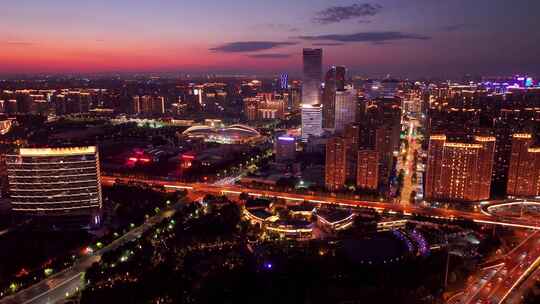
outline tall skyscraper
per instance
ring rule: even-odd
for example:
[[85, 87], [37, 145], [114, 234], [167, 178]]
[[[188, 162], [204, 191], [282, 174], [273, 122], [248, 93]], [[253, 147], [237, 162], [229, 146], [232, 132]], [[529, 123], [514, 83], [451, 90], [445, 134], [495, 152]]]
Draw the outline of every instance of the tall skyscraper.
[[325, 79], [325, 83], [322, 100], [323, 100], [323, 128], [328, 129], [335, 129], [335, 113], [336, 93], [339, 91], [345, 91], [345, 85], [346, 71], [345, 67], [340, 66], [336, 67], [334, 65], [326, 74]]
[[512, 135], [512, 148], [507, 187], [507, 194], [513, 196], [523, 196], [523, 197], [540, 195], [540, 148], [532, 147], [534, 142], [532, 134], [524, 133], [520, 133]]
[[326, 145], [325, 174], [325, 184], [327, 189], [331, 191], [336, 191], [344, 188], [346, 180], [346, 142], [344, 138], [340, 137], [335, 137], [330, 139], [329, 139]]
[[303, 72], [302, 95], [302, 104], [301, 109], [302, 115], [302, 137], [304, 140], [311, 136], [320, 136], [322, 133], [322, 112], [321, 91], [322, 69], [322, 49], [303, 49]]
[[99, 162], [98, 150], [94, 145], [89, 147], [53, 148], [21, 148], [17, 154], [7, 156], [6, 162], [7, 166], [9, 189], [13, 214], [18, 218], [31, 218], [35, 224], [43, 224], [49, 227], [60, 227], [65, 226], [90, 227], [99, 224], [102, 205]]
[[426, 198], [431, 199], [454, 201], [477, 201], [489, 199], [493, 162], [495, 147], [495, 137], [476, 136], [473, 143], [457, 142], [447, 142], [446, 136], [442, 135], [435, 135], [430, 137], [428, 156], [428, 165], [426, 179]]
[[[357, 105], [355, 102], [355, 96], [354, 92], [351, 88], [347, 90], [340, 90], [336, 92], [335, 98], [334, 121], [333, 128], [336, 133], [343, 133], [346, 126], [350, 124], [355, 122], [356, 116], [356, 109]], [[323, 105], [323, 112], [326, 109]]]
[[322, 104], [321, 97], [322, 66], [322, 49], [313, 49], [307, 48], [303, 50], [303, 72], [302, 95], [302, 104], [309, 104], [311, 105]]

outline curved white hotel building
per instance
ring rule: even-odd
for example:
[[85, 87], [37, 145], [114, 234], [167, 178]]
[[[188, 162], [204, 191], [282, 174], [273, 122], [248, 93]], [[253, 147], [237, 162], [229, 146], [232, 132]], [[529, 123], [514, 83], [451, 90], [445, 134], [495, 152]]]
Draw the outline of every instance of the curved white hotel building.
[[6, 160], [10, 194], [13, 214], [18, 218], [30, 219], [37, 224], [44, 224], [53, 228], [67, 227], [90, 228], [100, 225], [100, 213], [102, 206], [100, 179], [99, 158], [97, 149], [94, 145], [88, 147], [50, 148], [21, 148], [16, 155], [7, 155]]

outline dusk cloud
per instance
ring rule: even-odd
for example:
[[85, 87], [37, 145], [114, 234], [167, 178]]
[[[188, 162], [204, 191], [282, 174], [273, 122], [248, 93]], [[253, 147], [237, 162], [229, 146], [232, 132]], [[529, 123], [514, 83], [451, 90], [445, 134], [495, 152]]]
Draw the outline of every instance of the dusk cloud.
[[303, 40], [314, 41], [332, 41], [344, 43], [351, 42], [370, 42], [380, 44], [384, 42], [400, 40], [428, 40], [432, 37], [416, 34], [405, 33], [399, 32], [360, 32], [362, 33], [346, 34], [330, 34], [326, 35], [306, 36], [302, 36], [296, 37]]
[[247, 56], [249, 57], [259, 59], [279, 59], [288, 58], [292, 56], [291, 54], [281, 53], [269, 53], [265, 54], [252, 54]]
[[378, 4], [363, 3], [365, 4], [354, 4], [347, 6], [333, 6], [321, 11], [317, 12], [315, 17], [312, 19], [316, 23], [326, 25], [326, 24], [337, 23], [347, 20], [374, 16], [378, 14], [381, 10], [382, 6]]
[[264, 41], [244, 41], [242, 42], [234, 42], [228, 43], [209, 49], [210, 51], [221, 52], [233, 53], [246, 52], [250, 52], [266, 50], [286, 46], [296, 45], [296, 42], [286, 42]]
[[334, 43], [328, 42], [330, 43], [314, 43], [311, 45], [316, 46], [341, 46], [345, 44], [343, 43]]
[[475, 24], [463, 23], [459, 24], [456, 24], [445, 26], [441, 28], [443, 31], [452, 32], [475, 27]]

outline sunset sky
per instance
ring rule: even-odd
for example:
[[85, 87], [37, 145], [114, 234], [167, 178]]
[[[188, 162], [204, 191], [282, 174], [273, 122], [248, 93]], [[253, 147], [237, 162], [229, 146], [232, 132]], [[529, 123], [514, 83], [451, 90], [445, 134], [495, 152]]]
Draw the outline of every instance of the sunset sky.
[[196, 1], [174, 0], [19, 0], [2, 2], [0, 14], [0, 74], [46, 72], [194, 72], [247, 72], [262, 73], [283, 72], [298, 73], [301, 66], [301, 47], [324, 47], [324, 64], [329, 65], [344, 65], [354, 72], [365, 75], [380, 76], [388, 73], [401, 76], [458, 76], [465, 73], [491, 75], [523, 73], [538, 74], [540, 67], [540, 1], [534, 0], [375, 0], [370, 2], [318, 0], [200, 0]]

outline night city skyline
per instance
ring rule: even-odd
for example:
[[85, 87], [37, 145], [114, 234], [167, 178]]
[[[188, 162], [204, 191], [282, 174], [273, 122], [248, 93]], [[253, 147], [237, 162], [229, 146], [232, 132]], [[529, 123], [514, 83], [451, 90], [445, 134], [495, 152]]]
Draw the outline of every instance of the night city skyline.
[[540, 304], [540, 44], [539, 0], [353, 0], [195, 1], [173, 0], [18, 0], [2, 4], [0, 16], [0, 304], [100, 304], [107, 303], [206, 304], [222, 303], [293, 304], [365, 303], [398, 304]]
[[284, 72], [300, 75], [301, 47], [325, 47], [324, 65], [345, 65], [353, 72], [365, 76], [380, 77], [389, 74], [399, 77], [424, 77], [459, 78], [466, 74], [475, 75], [503, 76], [521, 74], [537, 75], [540, 64], [537, 55], [540, 51], [540, 42], [535, 35], [538, 22], [534, 12], [540, 10], [540, 3], [533, 1], [516, 1], [509, 5], [505, 0], [453, 1], [442, 3], [425, 0], [402, 1], [384, 0], [367, 2], [349, 1], [296, 1], [293, 6], [286, 1], [261, 2], [257, 1], [198, 2], [178, 1], [94, 1], [88, 2], [57, 0], [44, 1], [23, 0], [4, 4], [0, 24], [0, 75], [46, 73], [94, 73], [169, 72], [206, 74], [211, 73], [239, 73], [270, 74]]

